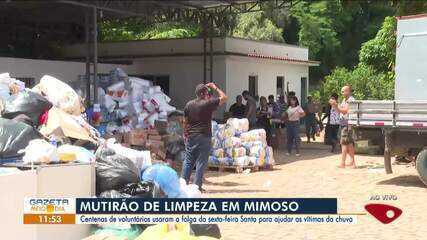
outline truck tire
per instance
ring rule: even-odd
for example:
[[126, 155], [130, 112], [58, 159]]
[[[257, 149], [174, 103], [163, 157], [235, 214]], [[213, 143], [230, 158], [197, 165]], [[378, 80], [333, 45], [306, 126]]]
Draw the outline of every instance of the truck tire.
[[416, 161], [416, 168], [419, 174], [421, 180], [426, 186], [427, 184], [427, 149], [423, 149], [418, 155]]

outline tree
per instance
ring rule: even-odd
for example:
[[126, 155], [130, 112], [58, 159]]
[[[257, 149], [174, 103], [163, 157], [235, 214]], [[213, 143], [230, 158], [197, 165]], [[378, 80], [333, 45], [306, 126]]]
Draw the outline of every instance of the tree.
[[395, 33], [396, 29], [396, 19], [393, 17], [386, 17], [382, 26], [374, 38], [364, 43], [361, 48], [359, 56], [359, 64], [370, 66], [376, 70], [382, 72], [393, 71], [395, 60], [395, 53], [396, 37]]
[[315, 91], [314, 95], [325, 102], [333, 92], [338, 93], [343, 85], [348, 84], [352, 85], [354, 92], [354, 96], [358, 99], [393, 99], [394, 95], [394, 73], [395, 51], [395, 46], [396, 38], [395, 34], [396, 28], [396, 21], [394, 17], [386, 17], [380, 29], [374, 38], [368, 41], [363, 44], [359, 56], [359, 63], [352, 71], [345, 68], [336, 68], [330, 75], [326, 76], [324, 82], [319, 90]]
[[264, 16], [263, 12], [256, 12], [252, 13], [248, 13], [242, 14], [237, 18], [237, 24], [232, 32], [232, 36], [242, 38], [256, 40], [267, 40], [279, 42], [284, 42], [282, 34], [282, 29], [278, 28], [271, 20]]
[[392, 5], [389, 1], [361, 1], [339, 0], [325, 0], [321, 1], [301, 1], [294, 5], [290, 10], [290, 15], [297, 20], [299, 27], [299, 44], [308, 47], [310, 52], [310, 58], [321, 62], [320, 67], [312, 70], [309, 78], [317, 82], [332, 71], [335, 67], [340, 66], [352, 68], [358, 64], [358, 52], [362, 43], [374, 37], [380, 26], [385, 16], [392, 15], [394, 11]]
[[104, 21], [101, 25], [101, 33], [100, 35], [101, 41], [115, 41], [138, 40], [156, 39], [175, 38], [183, 38], [196, 37], [201, 34], [201, 30], [199, 26], [194, 24], [167, 22], [169, 23], [158, 23], [151, 25], [147, 26], [141, 24], [137, 21], [133, 19], [121, 21]]

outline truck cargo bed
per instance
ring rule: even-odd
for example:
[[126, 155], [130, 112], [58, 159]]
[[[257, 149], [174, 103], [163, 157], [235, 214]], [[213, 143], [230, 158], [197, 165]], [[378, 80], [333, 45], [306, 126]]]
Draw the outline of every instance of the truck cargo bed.
[[354, 126], [389, 127], [397, 127], [419, 129], [427, 129], [427, 101], [402, 101], [388, 100], [386, 101], [370, 100], [364, 101], [356, 101], [350, 102], [349, 124]]

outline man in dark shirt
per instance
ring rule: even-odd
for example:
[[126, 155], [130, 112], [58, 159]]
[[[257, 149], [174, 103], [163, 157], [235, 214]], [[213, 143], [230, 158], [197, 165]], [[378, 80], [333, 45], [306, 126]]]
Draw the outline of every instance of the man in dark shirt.
[[[216, 109], [227, 101], [227, 96], [213, 83], [205, 84], [199, 84], [196, 88], [195, 93], [197, 98], [192, 100], [187, 103], [184, 109], [185, 119], [185, 156], [182, 171], [182, 178], [184, 178], [188, 185], [192, 170], [196, 165], [195, 183], [201, 190], [202, 188], [203, 175], [208, 162], [208, 159], [211, 148], [211, 139], [212, 135], [211, 128], [212, 114]], [[213, 91], [217, 93], [219, 97], [214, 97], [211, 93]]]
[[246, 90], [242, 92], [242, 95], [244, 99], [245, 99], [247, 103], [246, 105], [245, 118], [247, 118], [249, 122], [251, 130], [252, 128], [253, 130], [256, 126], [256, 120], [257, 122], [256, 114], [257, 108], [256, 104], [256, 100], [250, 95], [249, 91]]
[[243, 97], [240, 95], [239, 94], [236, 98], [236, 103], [235, 103], [230, 107], [229, 112], [231, 112], [232, 116], [232, 117], [237, 118], [244, 118], [245, 116], [245, 105], [241, 102], [243, 102]]

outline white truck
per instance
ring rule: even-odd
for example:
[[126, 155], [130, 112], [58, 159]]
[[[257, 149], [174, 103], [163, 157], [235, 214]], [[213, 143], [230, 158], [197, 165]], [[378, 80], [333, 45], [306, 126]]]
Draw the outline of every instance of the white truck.
[[416, 168], [422, 181], [427, 185], [427, 14], [398, 17], [397, 26], [396, 55], [395, 74], [396, 72], [395, 85], [395, 100], [387, 101], [355, 101], [350, 104], [349, 124], [353, 126], [356, 131], [357, 135], [379, 135], [384, 136], [384, 164], [386, 173], [392, 173], [391, 156], [403, 151], [413, 150], [417, 153], [416, 164]]

